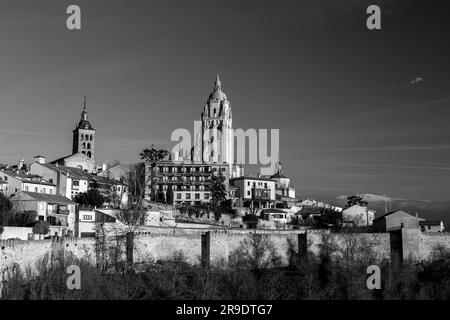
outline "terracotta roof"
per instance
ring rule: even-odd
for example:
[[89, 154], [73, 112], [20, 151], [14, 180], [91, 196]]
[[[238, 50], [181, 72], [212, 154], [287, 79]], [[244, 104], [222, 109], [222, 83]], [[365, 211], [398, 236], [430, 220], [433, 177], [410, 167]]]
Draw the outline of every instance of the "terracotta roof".
[[93, 161], [92, 159], [81, 153], [73, 153], [75, 154], [71, 154], [64, 157], [59, 158], [50, 162], [50, 164], [54, 164], [59, 163], [68, 158], [73, 156], [78, 155], [85, 158], [86, 160]]
[[422, 226], [426, 226], [430, 225], [431, 226], [439, 226], [441, 225], [441, 221], [433, 221], [425, 220], [423, 221], [419, 221], [419, 225]]
[[274, 208], [270, 208], [268, 209], [264, 209], [260, 212], [264, 214], [277, 213], [281, 213], [286, 214], [286, 212], [282, 210]]
[[384, 218], [390, 215], [398, 212], [402, 212], [411, 216], [411, 217], [415, 217], [406, 212], [401, 210], [395, 210], [397, 211], [392, 211], [385, 214], [381, 216], [374, 219], [374, 220], [378, 220], [379, 219]]
[[276, 195], [276, 199], [279, 200], [286, 199], [284, 200], [298, 201], [298, 199], [297, 198], [293, 198], [288, 196], [277, 194]]
[[[15, 195], [22, 193], [27, 195], [38, 201], [51, 203], [67, 205], [75, 205], [76, 203], [70, 199], [66, 197], [61, 195], [57, 195], [40, 193], [36, 193], [32, 192], [23, 191]], [[14, 195], [13, 198], [15, 197]]]
[[32, 178], [42, 178], [41, 176], [33, 174], [26, 174], [22, 171], [17, 172], [10, 170], [5, 169], [5, 170], [0, 171], [3, 173], [9, 176], [19, 180], [24, 183], [37, 184], [44, 185], [55, 186], [54, 184], [49, 182], [42, 179], [38, 180], [32, 180]]
[[49, 169], [56, 171], [58, 171], [66, 175], [68, 175], [75, 178], [76, 179], [82, 180], [86, 180], [89, 178], [87, 174], [82, 170], [78, 168], [76, 168], [60, 165], [56, 166], [55, 164], [46, 163], [44, 164], [39, 164]]
[[230, 178], [230, 181], [241, 180], [256, 180], [263, 181], [272, 182], [274, 181], [268, 178], [257, 177], [249, 176], [240, 176], [242, 177]]
[[283, 178], [287, 179], [289, 177], [286, 177], [283, 173], [277, 172], [275, 174], [270, 177], [271, 178]]

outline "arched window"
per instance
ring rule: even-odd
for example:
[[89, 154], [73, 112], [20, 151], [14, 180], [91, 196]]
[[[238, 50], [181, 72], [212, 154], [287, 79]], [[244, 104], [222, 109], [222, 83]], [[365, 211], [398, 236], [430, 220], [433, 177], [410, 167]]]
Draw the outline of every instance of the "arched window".
[[93, 139], [93, 135], [90, 135], [90, 139], [92, 142]]
[[84, 151], [82, 151], [82, 154], [86, 155], [86, 152]]
[[85, 136], [85, 140], [89, 140], [89, 135], [86, 134]]
[[87, 155], [90, 159], [92, 155], [90, 151], [88, 151], [87, 154]]
[[84, 149], [85, 147], [86, 149], [86, 143], [84, 141], [82, 145]]
[[91, 144], [89, 143], [87, 143], [87, 149], [91, 149]]
[[81, 137], [81, 140], [84, 140], [84, 135], [81, 135], [80, 139]]

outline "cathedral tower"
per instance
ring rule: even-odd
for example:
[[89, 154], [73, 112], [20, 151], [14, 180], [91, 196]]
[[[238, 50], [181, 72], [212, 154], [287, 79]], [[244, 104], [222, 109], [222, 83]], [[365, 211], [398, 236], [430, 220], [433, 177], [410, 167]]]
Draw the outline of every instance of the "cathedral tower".
[[204, 109], [201, 116], [202, 126], [202, 161], [208, 162], [233, 164], [233, 154], [232, 143], [233, 139], [232, 126], [232, 116], [230, 104], [225, 93], [222, 91], [221, 84], [218, 74], [217, 77], [214, 89], [204, 106]]
[[91, 159], [94, 159], [95, 141], [95, 130], [90, 123], [88, 119], [88, 115], [86, 107], [86, 97], [84, 97], [83, 111], [82, 111], [80, 120], [73, 131], [73, 148], [72, 153], [75, 154], [80, 153], [86, 156]]

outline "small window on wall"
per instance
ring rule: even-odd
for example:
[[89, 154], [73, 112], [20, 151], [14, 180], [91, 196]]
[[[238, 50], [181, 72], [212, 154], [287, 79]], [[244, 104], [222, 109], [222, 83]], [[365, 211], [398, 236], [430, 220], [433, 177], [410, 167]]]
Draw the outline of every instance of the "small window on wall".
[[251, 192], [249, 191], [247, 191], [247, 195], [250, 196], [251, 194]]
[[180, 200], [181, 199], [181, 195], [179, 192], [177, 195], [177, 199]]
[[191, 199], [191, 194], [189, 193], [186, 194], [186, 199], [189, 199], [187, 200]]

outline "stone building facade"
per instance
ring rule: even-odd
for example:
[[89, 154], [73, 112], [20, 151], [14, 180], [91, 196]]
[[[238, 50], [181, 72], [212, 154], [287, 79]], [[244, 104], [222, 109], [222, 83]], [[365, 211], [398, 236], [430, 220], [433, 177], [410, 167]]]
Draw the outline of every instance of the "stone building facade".
[[201, 132], [194, 139], [194, 145], [188, 154], [185, 149], [171, 154], [169, 160], [158, 161], [146, 164], [145, 172], [146, 182], [145, 199], [173, 204], [185, 203], [192, 204], [198, 202], [209, 202], [211, 179], [212, 175], [221, 172], [225, 177], [225, 184], [228, 188], [230, 178], [242, 176], [244, 172], [243, 165], [234, 163], [233, 144], [232, 115], [229, 101], [222, 89], [222, 85], [218, 75], [214, 87], [205, 104], [201, 116]]

